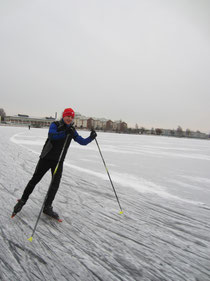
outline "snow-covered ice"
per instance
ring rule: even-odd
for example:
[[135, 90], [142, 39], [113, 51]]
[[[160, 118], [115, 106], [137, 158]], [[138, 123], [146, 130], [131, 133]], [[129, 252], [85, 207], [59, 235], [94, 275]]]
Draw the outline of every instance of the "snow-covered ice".
[[[124, 214], [119, 214], [119, 207], [95, 142], [83, 147], [73, 141], [67, 155], [60, 187], [53, 205], [64, 220], [61, 224], [42, 215], [32, 242], [26, 240], [30, 237], [51, 179], [50, 171], [39, 183], [21, 212], [14, 219], [10, 218], [16, 200], [20, 197], [36, 166], [43, 145], [47, 136], [48, 129], [33, 129], [1, 126], [0, 131], [0, 214], [0, 281], [48, 280], [70, 280], [87, 281], [91, 280], [112, 281], [120, 280], [125, 281], [151, 280], [172, 281], [206, 281], [210, 279], [210, 142], [206, 140], [170, 138], [165, 137], [100, 133], [97, 138], [123, 209]], [[79, 133], [84, 137], [90, 135], [85, 130]]]

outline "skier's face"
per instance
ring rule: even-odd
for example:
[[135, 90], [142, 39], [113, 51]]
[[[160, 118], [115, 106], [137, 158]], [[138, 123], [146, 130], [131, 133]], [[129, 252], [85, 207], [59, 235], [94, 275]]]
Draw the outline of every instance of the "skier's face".
[[70, 125], [74, 118], [71, 116], [66, 116], [64, 117], [63, 118], [64, 122], [68, 125]]

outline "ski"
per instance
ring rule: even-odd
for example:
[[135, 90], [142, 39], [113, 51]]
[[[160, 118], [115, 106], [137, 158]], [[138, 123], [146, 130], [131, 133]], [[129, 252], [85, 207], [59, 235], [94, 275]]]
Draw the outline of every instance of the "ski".
[[11, 216], [11, 218], [15, 218], [14, 217], [17, 213], [21, 211], [22, 207], [25, 205], [26, 201], [22, 199], [17, 199], [17, 203], [14, 207], [13, 212]]
[[54, 220], [55, 220], [60, 223], [64, 221], [60, 218], [57, 218], [50, 216], [46, 214], [45, 213], [46, 216]]
[[[17, 203], [18, 202], [15, 206], [11, 216], [11, 218], [14, 218], [18, 212], [20, 212], [22, 208], [25, 203], [26, 202], [20, 199], [17, 199]], [[60, 219], [60, 218], [58, 214], [52, 211], [52, 206], [50, 209], [51, 214], [50, 212], [49, 214], [45, 212], [42, 212], [49, 217], [59, 222], [61, 222], [64, 220]]]
[[[50, 216], [46, 214], [44, 214], [50, 218], [53, 218], [51, 219], [55, 220], [60, 223], [63, 222], [63, 219], [59, 218], [55, 218]], [[13, 212], [11, 216], [11, 218], [14, 218], [16, 215], [17, 214]]]

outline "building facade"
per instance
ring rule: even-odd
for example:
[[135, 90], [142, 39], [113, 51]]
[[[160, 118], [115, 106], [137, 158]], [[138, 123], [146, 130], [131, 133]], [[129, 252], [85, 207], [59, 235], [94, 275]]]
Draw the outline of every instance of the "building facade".
[[[107, 131], [126, 132], [127, 130], [127, 125], [125, 122], [108, 120], [104, 118], [94, 118], [90, 117], [90, 118], [83, 116], [79, 113], [75, 112], [74, 124], [77, 129], [86, 129], [91, 130], [91, 129]], [[55, 118], [51, 117], [37, 118], [39, 117], [32, 117], [27, 115], [21, 114], [17, 114], [19, 115], [11, 116], [7, 116], [4, 118], [4, 122], [8, 125], [24, 126], [39, 127], [49, 127], [52, 122], [56, 120]]]
[[19, 114], [15, 116], [5, 116], [4, 118], [4, 122], [9, 125], [18, 125], [23, 126], [40, 127], [49, 127], [50, 124], [54, 121], [55, 121], [55, 118], [51, 117], [40, 118], [36, 117], [31, 117], [27, 115]]

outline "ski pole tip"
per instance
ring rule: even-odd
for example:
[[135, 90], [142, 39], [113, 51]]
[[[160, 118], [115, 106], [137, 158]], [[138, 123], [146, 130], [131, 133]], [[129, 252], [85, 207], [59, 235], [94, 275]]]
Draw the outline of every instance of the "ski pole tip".
[[28, 239], [31, 243], [33, 239], [33, 237], [32, 236], [29, 238]]
[[120, 211], [119, 214], [123, 214], [123, 211]]

